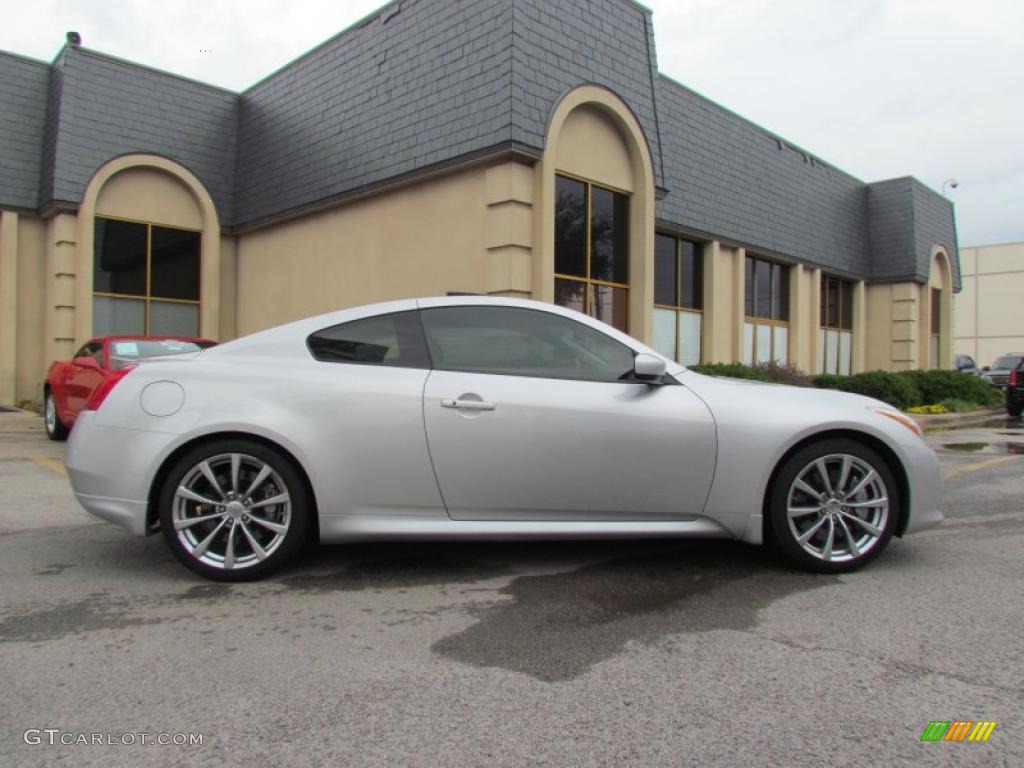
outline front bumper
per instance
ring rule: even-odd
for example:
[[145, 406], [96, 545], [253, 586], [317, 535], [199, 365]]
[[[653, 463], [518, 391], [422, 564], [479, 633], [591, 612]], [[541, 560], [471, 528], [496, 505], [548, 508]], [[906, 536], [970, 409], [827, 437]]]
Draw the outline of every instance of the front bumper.
[[93, 515], [121, 526], [138, 535], [148, 534], [147, 520], [149, 488], [173, 438], [170, 434], [97, 425], [95, 421], [96, 413], [87, 411], [80, 414], [69, 438], [65, 466], [74, 493], [81, 506]]
[[905, 466], [910, 497], [909, 513], [902, 531], [897, 531], [900, 535], [914, 533], [937, 526], [943, 521], [942, 502], [944, 483], [941, 466], [935, 453], [923, 440], [917, 440], [911, 443], [904, 443], [905, 457]]

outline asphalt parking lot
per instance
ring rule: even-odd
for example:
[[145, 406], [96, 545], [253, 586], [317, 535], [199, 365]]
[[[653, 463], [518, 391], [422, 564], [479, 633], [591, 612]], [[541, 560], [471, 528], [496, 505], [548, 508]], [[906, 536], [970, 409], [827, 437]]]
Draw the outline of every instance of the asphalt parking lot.
[[[89, 517], [75, 505], [60, 464], [63, 446], [46, 441], [39, 417], [7, 412], [0, 424], [0, 765], [394, 765], [411, 766], [744, 765], [1024, 765], [1024, 423], [999, 419], [980, 427], [931, 434], [946, 474], [945, 525], [891, 544], [880, 560], [856, 574], [832, 578], [792, 572], [757, 548], [724, 542], [651, 542], [361, 545], [313, 549], [303, 563], [266, 582], [233, 586], [207, 583], [176, 564], [158, 536], [142, 540]], [[932, 721], [998, 721], [987, 743], [920, 742], [925, 727]], [[202, 745], [156, 744], [160, 735], [202, 734]]]

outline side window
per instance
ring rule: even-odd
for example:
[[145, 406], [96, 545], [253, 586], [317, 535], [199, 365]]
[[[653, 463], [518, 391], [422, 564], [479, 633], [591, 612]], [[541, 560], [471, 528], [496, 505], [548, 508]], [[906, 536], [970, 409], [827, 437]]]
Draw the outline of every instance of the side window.
[[98, 365], [102, 368], [104, 367], [104, 361], [103, 344], [92, 344], [89, 354], [94, 358]]
[[363, 364], [415, 368], [430, 368], [430, 363], [423, 337], [423, 331], [416, 310], [366, 318], [323, 329], [310, 335], [306, 341], [313, 358], [325, 362]]
[[92, 355], [92, 345], [86, 344], [74, 353], [73, 359], [90, 356]]
[[423, 325], [435, 369], [545, 378], [611, 382], [631, 379], [635, 354], [630, 348], [594, 329], [570, 319], [542, 311], [509, 307], [463, 306], [422, 310]]

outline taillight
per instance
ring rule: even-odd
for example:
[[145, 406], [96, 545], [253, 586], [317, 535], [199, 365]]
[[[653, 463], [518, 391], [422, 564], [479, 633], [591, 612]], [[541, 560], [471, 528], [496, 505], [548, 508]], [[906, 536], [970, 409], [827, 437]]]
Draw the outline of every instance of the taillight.
[[92, 411], [97, 410], [112, 390], [124, 377], [138, 366], [134, 364], [129, 364], [117, 369], [110, 374], [91, 394], [84, 405], [83, 410], [88, 411]]
[[1010, 372], [1008, 382], [1009, 386], [1016, 386], [1018, 382], [1018, 368], [1013, 368]]

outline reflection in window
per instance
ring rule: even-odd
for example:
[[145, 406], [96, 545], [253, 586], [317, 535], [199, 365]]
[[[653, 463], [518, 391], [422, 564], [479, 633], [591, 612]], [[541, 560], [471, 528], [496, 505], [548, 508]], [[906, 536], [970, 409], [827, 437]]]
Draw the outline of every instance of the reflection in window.
[[94, 222], [93, 331], [96, 335], [132, 334], [198, 336], [199, 330], [201, 236], [199, 232], [136, 222], [97, 217]]
[[556, 176], [555, 239], [555, 303], [593, 316], [622, 330], [627, 330], [628, 282], [629, 196], [586, 182], [562, 176]]
[[574, 320], [540, 311], [509, 307], [463, 306], [425, 309], [421, 314], [431, 356], [435, 368], [443, 370], [530, 377], [609, 382], [631, 379], [634, 355], [631, 349], [600, 332]]
[[747, 255], [745, 265], [745, 307], [746, 321], [744, 325], [744, 362], [748, 364], [771, 362], [786, 364], [788, 360], [789, 274], [789, 267]]
[[820, 293], [820, 324], [818, 338], [818, 345], [820, 353], [818, 372], [823, 373], [849, 375], [852, 366], [853, 292], [853, 282], [822, 274]]
[[655, 301], [653, 331], [653, 346], [664, 355], [685, 364], [698, 364], [701, 359], [701, 345], [703, 297], [703, 285], [700, 246], [690, 241], [658, 234], [655, 245]]

